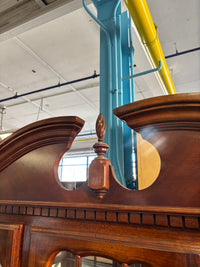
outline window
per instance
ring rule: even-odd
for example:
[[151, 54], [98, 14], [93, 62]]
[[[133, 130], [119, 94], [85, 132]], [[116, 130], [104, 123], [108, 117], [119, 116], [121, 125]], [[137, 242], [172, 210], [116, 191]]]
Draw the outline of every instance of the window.
[[58, 172], [59, 178], [61, 182], [67, 189], [72, 190], [76, 189], [80, 185], [87, 180], [88, 174], [88, 168], [90, 164], [92, 161], [96, 156], [95, 154], [83, 154], [85, 155], [71, 156], [64, 156], [60, 162]]
[[[65, 187], [69, 190], [74, 190], [77, 188], [87, 180], [88, 176], [88, 168], [93, 159], [98, 156], [95, 153], [87, 151], [82, 151], [80, 152], [74, 152], [77, 154], [72, 154], [72, 153], [64, 156], [60, 162], [58, 172], [59, 178], [64, 187]], [[136, 155], [137, 151], [136, 151], [133, 146], [132, 157], [132, 175], [129, 176], [131, 177], [125, 177], [126, 179], [126, 187], [132, 190], [138, 190], [137, 171], [137, 159]]]

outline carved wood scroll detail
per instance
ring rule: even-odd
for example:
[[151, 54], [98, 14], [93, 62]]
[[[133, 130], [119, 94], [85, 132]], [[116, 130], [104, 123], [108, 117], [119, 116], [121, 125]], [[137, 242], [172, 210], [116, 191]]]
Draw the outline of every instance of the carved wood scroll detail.
[[97, 156], [90, 165], [89, 170], [88, 184], [89, 188], [93, 190], [98, 198], [101, 200], [109, 189], [109, 166], [111, 165], [110, 161], [106, 158], [105, 159], [104, 155], [107, 151], [109, 147], [104, 141], [103, 143], [106, 130], [105, 120], [104, 119], [102, 114], [99, 114], [99, 115], [96, 122], [96, 134], [97, 132], [98, 141], [93, 147]]

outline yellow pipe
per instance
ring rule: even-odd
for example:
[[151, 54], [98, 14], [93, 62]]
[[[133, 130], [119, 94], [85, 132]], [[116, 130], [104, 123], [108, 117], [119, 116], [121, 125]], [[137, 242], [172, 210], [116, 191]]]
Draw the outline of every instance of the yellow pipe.
[[176, 94], [176, 92], [170, 73], [163, 53], [158, 36], [156, 27], [155, 26], [152, 19], [146, 0], [124, 0], [128, 8], [137, 29], [141, 38], [141, 40], [153, 65], [154, 68], [158, 67], [160, 59], [162, 62], [162, 69], [158, 72], [157, 73], [160, 80], [164, 85], [166, 89], [169, 94]]
[[82, 142], [91, 141], [99, 140], [96, 138], [91, 138], [89, 139], [85, 139], [75, 140], [74, 143]]

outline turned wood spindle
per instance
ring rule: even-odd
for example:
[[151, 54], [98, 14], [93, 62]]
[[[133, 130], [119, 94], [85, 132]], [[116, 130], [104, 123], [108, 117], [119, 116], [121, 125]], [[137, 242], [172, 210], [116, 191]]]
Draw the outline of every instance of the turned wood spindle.
[[99, 115], [96, 122], [96, 133], [98, 138], [98, 142], [94, 144], [94, 146], [93, 147], [97, 156], [90, 165], [89, 167], [89, 171], [88, 184], [89, 188], [93, 190], [98, 198], [101, 200], [109, 189], [109, 166], [111, 165], [110, 161], [106, 158], [105, 159], [104, 155], [107, 151], [109, 147], [104, 141], [103, 143], [106, 130], [105, 120], [104, 119], [102, 114], [99, 114]]

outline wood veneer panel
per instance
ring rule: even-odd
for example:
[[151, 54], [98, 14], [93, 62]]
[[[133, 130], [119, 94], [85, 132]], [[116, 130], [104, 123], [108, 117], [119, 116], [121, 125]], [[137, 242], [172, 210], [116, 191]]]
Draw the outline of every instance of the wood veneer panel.
[[0, 264], [4, 267], [19, 267], [21, 262], [20, 256], [21, 256], [22, 235], [23, 227], [22, 225], [4, 224], [0, 224]]

